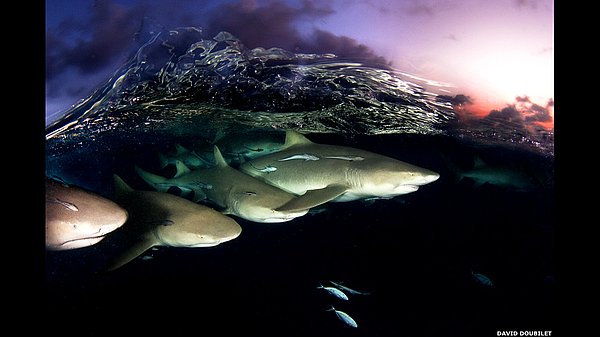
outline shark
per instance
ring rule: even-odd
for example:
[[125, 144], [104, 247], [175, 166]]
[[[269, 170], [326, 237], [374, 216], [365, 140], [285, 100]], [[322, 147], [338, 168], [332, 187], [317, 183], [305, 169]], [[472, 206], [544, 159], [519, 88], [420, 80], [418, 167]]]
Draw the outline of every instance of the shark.
[[284, 145], [280, 151], [256, 158], [240, 165], [239, 170], [290, 193], [301, 196], [276, 209], [278, 211], [290, 211], [306, 208], [305, 202], [313, 207], [329, 202], [344, 202], [356, 200], [376, 198], [391, 198], [416, 191], [419, 187], [435, 181], [441, 176], [436, 172], [389, 157], [368, 151], [350, 147], [315, 143], [296, 131], [287, 130]]
[[276, 152], [280, 150], [284, 144], [282, 135], [264, 132], [259, 133], [250, 133], [248, 137], [244, 134], [232, 133], [215, 140], [214, 144], [218, 146], [222, 151], [226, 159], [230, 158], [229, 165], [238, 165], [243, 162], [268, 154]]
[[488, 184], [509, 190], [518, 191], [528, 191], [534, 189], [540, 185], [534, 176], [530, 174], [524, 169], [521, 170], [507, 166], [497, 166], [489, 165], [483, 161], [479, 156], [474, 157], [474, 163], [472, 168], [468, 170], [461, 170], [453, 166], [450, 168], [454, 170], [457, 177], [456, 182], [458, 183], [465, 178], [473, 180], [475, 188]]
[[299, 197], [245, 174], [228, 165], [217, 146], [213, 146], [213, 153], [216, 164], [213, 168], [191, 170], [181, 162], [176, 162], [177, 172], [174, 177], [169, 179], [146, 171], [136, 166], [135, 170], [144, 181], [157, 190], [165, 192], [172, 187], [177, 187], [186, 193], [194, 192], [194, 202], [207, 200], [222, 208], [224, 214], [231, 214], [250, 221], [264, 223], [277, 223], [289, 221], [308, 213], [312, 205], [308, 202], [302, 203], [305, 207], [287, 211], [276, 211], [279, 207]]
[[[206, 145], [196, 149], [195, 154], [203, 159], [203, 161], [214, 165], [213, 158], [213, 145], [217, 146], [228, 164], [235, 167], [244, 162], [264, 155], [279, 151], [284, 143], [284, 136], [280, 133], [247, 131], [243, 132], [220, 133], [215, 138], [208, 146]], [[193, 169], [188, 163], [182, 160], [187, 166]], [[209, 167], [208, 164], [203, 167]]]
[[186, 148], [180, 144], [175, 144], [175, 148], [173, 152], [169, 154], [166, 154], [160, 151], [158, 154], [159, 159], [161, 168], [165, 168], [166, 166], [170, 164], [174, 165], [176, 161], [181, 161], [187, 166], [194, 169], [199, 168], [203, 168], [210, 167], [212, 163], [208, 162], [194, 151]]
[[126, 238], [125, 249], [110, 260], [104, 271], [111, 271], [121, 267], [155, 246], [195, 248], [212, 247], [236, 238], [241, 234], [242, 228], [235, 220], [209, 207], [195, 203], [182, 197], [168, 193], [153, 191], [134, 190], [117, 175], [113, 175], [115, 186], [115, 200], [125, 208], [130, 216], [127, 222], [120, 230], [120, 234]]
[[45, 206], [45, 244], [47, 250], [68, 250], [91, 246], [103, 240], [107, 235], [123, 225], [129, 217], [127, 211], [116, 203], [100, 195], [76, 186], [64, 184], [46, 177], [45, 190], [46, 201]]

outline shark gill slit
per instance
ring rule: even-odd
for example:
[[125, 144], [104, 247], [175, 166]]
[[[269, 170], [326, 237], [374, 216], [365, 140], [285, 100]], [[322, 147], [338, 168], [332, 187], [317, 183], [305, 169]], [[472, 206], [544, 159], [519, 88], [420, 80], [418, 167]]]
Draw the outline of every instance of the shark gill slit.
[[348, 185], [354, 188], [362, 188], [362, 185], [360, 177], [359, 170], [355, 168], [349, 168], [345, 170], [344, 174], [346, 182]]
[[152, 229], [152, 233], [156, 239], [160, 244], [160, 245], [165, 246], [171, 246], [165, 241], [164, 241], [158, 232], [159, 231], [159, 227], [156, 227]]

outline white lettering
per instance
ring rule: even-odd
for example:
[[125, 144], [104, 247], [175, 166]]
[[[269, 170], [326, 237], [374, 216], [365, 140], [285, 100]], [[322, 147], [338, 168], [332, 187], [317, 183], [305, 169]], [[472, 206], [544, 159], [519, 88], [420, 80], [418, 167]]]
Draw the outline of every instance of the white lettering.
[[543, 337], [547, 337], [551, 336], [552, 331], [519, 331], [519, 336], [526, 336]]

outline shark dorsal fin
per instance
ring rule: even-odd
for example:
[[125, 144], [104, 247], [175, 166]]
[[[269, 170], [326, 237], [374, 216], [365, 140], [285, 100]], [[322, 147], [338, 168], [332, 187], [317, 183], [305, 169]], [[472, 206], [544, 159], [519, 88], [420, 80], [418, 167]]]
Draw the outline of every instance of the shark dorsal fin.
[[229, 166], [222, 155], [221, 151], [219, 150], [218, 146], [214, 145], [213, 148], [214, 157], [216, 165], [219, 167], [225, 167]]
[[176, 172], [174, 176], [174, 178], [176, 178], [188, 173], [192, 171], [182, 162], [183, 161], [177, 160], [175, 162]]
[[115, 189], [115, 194], [117, 197], [134, 191], [134, 189], [130, 187], [127, 183], [124, 182], [122, 178], [115, 174], [113, 174], [114, 185]]
[[474, 163], [473, 168], [481, 168], [486, 166], [486, 164], [479, 156], [475, 156], [474, 159]]
[[227, 135], [223, 130], [218, 130], [216, 134], [214, 140], [213, 138], [212, 144], [214, 144], [216, 143]]
[[189, 150], [184, 147], [180, 144], [175, 144], [176, 156], [178, 155], [182, 155], [182, 154], [190, 152]]
[[161, 152], [159, 152], [158, 155], [158, 157], [160, 165], [161, 168], [165, 168], [169, 163], [169, 160], [166, 155]]
[[293, 130], [286, 130], [286, 134], [285, 141], [283, 148], [288, 148], [292, 146], [304, 144], [310, 144], [314, 143], [312, 142], [303, 135]]

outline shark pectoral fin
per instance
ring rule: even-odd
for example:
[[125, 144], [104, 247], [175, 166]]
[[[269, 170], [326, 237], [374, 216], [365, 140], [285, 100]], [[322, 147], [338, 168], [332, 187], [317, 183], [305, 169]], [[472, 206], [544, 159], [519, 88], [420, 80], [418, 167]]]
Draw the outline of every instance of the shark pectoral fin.
[[135, 243], [120, 254], [115, 257], [116, 258], [111, 259], [107, 265], [104, 269], [104, 271], [112, 271], [119, 268], [128, 263], [145, 252], [157, 243], [150, 240], [140, 240]]
[[347, 191], [347, 186], [341, 185], [330, 185], [322, 189], [314, 190], [308, 190], [306, 193], [295, 198], [274, 210], [284, 212], [306, 210], [318, 206], [334, 199], [341, 195]]

